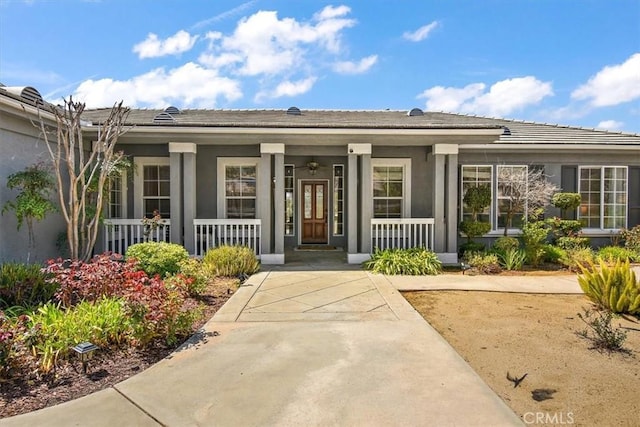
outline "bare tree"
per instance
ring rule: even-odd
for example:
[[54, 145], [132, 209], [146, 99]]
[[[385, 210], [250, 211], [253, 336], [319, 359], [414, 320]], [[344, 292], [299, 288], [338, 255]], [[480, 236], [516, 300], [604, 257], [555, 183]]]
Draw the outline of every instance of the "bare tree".
[[[109, 176], [117, 169], [124, 159], [124, 154], [114, 150], [118, 139], [126, 130], [124, 125], [130, 110], [121, 102], [113, 106], [107, 119], [102, 123], [98, 124], [97, 139], [93, 141], [86, 139], [83, 134], [83, 122], [81, 117], [85, 107], [84, 103], [74, 102], [70, 96], [63, 106], [51, 108], [56, 122], [54, 127], [46, 123], [39, 110], [37, 124], [46, 142], [54, 167], [61, 212], [67, 224], [67, 237], [71, 259], [90, 260], [97, 238]], [[67, 181], [67, 186], [62, 185]]]
[[530, 216], [537, 216], [541, 209], [548, 205], [554, 193], [560, 189], [557, 186], [549, 181], [542, 170], [535, 168], [513, 167], [500, 167], [498, 174], [498, 189], [501, 195], [507, 200], [508, 204], [505, 209], [506, 222], [505, 226], [504, 235], [507, 236], [508, 230], [512, 225], [513, 218], [516, 213], [528, 211]]

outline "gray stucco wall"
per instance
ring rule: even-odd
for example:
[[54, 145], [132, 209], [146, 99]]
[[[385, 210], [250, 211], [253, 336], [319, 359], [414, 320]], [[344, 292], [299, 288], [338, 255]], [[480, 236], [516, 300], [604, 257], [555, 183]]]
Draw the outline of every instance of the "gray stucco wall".
[[[50, 156], [43, 140], [38, 136], [38, 132], [26, 119], [14, 117], [3, 113], [0, 117], [0, 209], [8, 200], [14, 200], [19, 191], [7, 189], [6, 185], [8, 176], [40, 161], [50, 163]], [[0, 262], [14, 261], [19, 262], [25, 262], [27, 258], [28, 242], [28, 232], [26, 224], [18, 231], [16, 218], [13, 211], [7, 211], [0, 218]], [[56, 213], [51, 213], [42, 221], [34, 223], [35, 247], [31, 255], [31, 262], [40, 262], [60, 256], [56, 245], [58, 234], [65, 231], [65, 224], [61, 216]], [[58, 197], [55, 191], [50, 195], [55, 204], [58, 205]]]

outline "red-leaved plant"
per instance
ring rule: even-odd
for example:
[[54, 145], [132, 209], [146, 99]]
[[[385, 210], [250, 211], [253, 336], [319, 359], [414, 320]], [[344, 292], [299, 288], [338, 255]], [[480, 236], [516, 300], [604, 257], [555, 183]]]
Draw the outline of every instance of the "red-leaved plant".
[[132, 259], [123, 262], [121, 255], [105, 253], [94, 257], [89, 263], [58, 259], [49, 261], [44, 271], [51, 274], [51, 281], [58, 283], [59, 287], [55, 297], [66, 307], [70, 307], [81, 301], [95, 301], [103, 297], [112, 297], [123, 298], [124, 308], [132, 321], [133, 333], [132, 339], [135, 345], [144, 346], [157, 337], [163, 337], [169, 342], [175, 342], [176, 335], [188, 332], [195, 314], [183, 309], [186, 295], [187, 284], [175, 285], [182, 280], [172, 279], [168, 287], [158, 276], [150, 277], [143, 271], [137, 269], [136, 261]]

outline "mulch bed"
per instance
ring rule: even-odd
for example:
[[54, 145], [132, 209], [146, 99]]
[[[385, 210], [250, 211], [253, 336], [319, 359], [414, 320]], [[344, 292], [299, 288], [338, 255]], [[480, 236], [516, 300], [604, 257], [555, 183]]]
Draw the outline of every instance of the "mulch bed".
[[[89, 365], [87, 374], [82, 373], [82, 364], [73, 358], [60, 364], [55, 373], [41, 378], [31, 378], [19, 377], [0, 383], [0, 418], [8, 417], [33, 411], [65, 402], [108, 388], [146, 369], [166, 357], [189, 337], [185, 337], [179, 344], [172, 346], [159, 342], [144, 350], [126, 349], [99, 351]], [[208, 285], [207, 291], [196, 300], [188, 302], [193, 305], [199, 302], [203, 305], [203, 317], [193, 325], [194, 332], [205, 324], [232, 295], [237, 283], [236, 279], [217, 279]]]

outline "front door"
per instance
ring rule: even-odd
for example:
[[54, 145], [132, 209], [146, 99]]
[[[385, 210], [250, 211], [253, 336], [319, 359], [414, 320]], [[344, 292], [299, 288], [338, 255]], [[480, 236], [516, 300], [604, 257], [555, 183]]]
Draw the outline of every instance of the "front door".
[[327, 206], [327, 181], [301, 181], [302, 193], [301, 202], [302, 224], [301, 222], [302, 232], [301, 243], [306, 244], [324, 244], [328, 243]]

